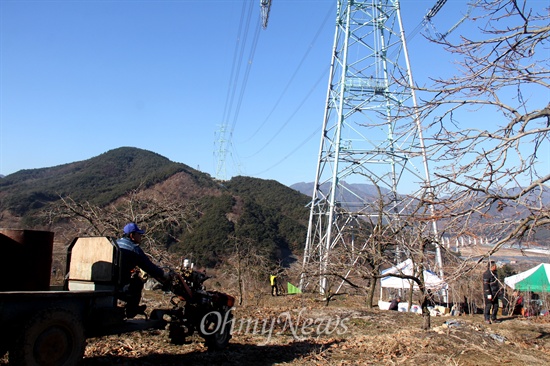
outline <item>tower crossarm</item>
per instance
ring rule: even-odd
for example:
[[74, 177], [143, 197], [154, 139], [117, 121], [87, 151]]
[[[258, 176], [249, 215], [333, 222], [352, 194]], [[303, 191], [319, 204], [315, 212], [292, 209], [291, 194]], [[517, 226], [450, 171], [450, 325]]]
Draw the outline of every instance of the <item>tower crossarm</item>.
[[272, 0], [260, 0], [261, 10], [261, 16], [262, 26], [265, 30], [267, 27]]
[[448, 0], [438, 0], [434, 6], [429, 10], [425, 17], [425, 18], [428, 22], [432, 18], [440, 11], [443, 6], [447, 1]]

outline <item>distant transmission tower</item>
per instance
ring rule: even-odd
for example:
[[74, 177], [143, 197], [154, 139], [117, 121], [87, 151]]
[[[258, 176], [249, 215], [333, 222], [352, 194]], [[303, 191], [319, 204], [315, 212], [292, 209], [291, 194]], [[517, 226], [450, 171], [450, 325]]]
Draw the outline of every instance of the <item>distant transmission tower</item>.
[[[415, 106], [413, 85], [398, 0], [337, 0], [337, 16], [330, 75], [314, 189], [311, 202], [309, 222], [303, 264], [304, 270], [314, 268], [319, 274], [319, 290], [324, 295], [329, 290], [328, 275], [331, 271], [331, 266], [336, 259], [332, 255], [334, 247], [344, 246], [346, 250], [339, 252], [350, 256], [348, 275], [358, 261], [353, 259], [353, 253], [360, 251], [367, 244], [358, 242], [353, 230], [366, 222], [365, 218], [382, 216], [385, 224], [397, 223], [412, 202], [429, 189], [429, 173], [420, 123], [415, 116], [404, 112], [404, 106]], [[364, 188], [366, 183], [381, 189], [384, 199], [383, 208], [376, 199], [365, 199], [365, 194], [358, 188]], [[299, 285], [303, 288], [311, 284], [303, 274]], [[398, 194], [400, 189], [410, 191], [413, 186], [415, 191], [405, 196]], [[331, 287], [331, 293], [338, 292], [344, 281], [336, 289]], [[438, 231], [434, 221], [433, 230]]]
[[219, 131], [217, 131], [216, 136], [215, 144], [216, 148], [215, 153], [216, 163], [215, 178], [221, 180], [227, 180], [227, 175], [225, 159], [231, 147], [227, 145], [231, 143], [226, 136], [227, 132], [226, 129], [227, 125], [221, 125]]
[[[254, 34], [244, 78], [241, 82], [240, 86], [241, 88], [234, 112], [232, 127], [228, 128], [231, 111], [238, 87], [240, 79], [240, 62], [246, 45], [246, 41], [249, 27], [250, 17], [253, 8], [251, 3], [243, 2], [243, 14], [249, 14], [241, 19], [243, 27], [239, 27], [239, 40], [242, 35], [243, 43], [238, 42], [235, 50], [234, 63], [232, 69], [229, 92], [223, 119], [224, 123], [220, 128], [216, 137], [214, 154], [216, 167], [215, 178], [222, 180], [227, 180], [226, 157], [233, 150], [232, 141], [233, 133], [238, 116], [249, 74], [252, 66], [257, 43], [259, 38], [259, 25], [264, 29], [267, 29], [272, 0], [260, 0], [260, 21]], [[238, 174], [240, 174], [238, 167]]]

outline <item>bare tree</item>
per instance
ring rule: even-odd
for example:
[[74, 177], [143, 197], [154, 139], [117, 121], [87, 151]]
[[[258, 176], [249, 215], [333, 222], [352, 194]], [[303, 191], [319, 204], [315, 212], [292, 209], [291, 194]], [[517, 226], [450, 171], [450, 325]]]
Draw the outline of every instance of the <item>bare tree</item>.
[[[360, 292], [367, 293], [367, 306], [372, 307], [376, 288], [380, 278], [387, 276], [397, 277], [406, 280], [409, 297], [409, 304], [416, 302], [421, 305], [424, 318], [423, 329], [429, 329], [431, 325], [430, 314], [427, 301], [428, 291], [423, 270], [435, 268], [435, 258], [434, 251], [437, 241], [432, 232], [432, 216], [429, 200], [402, 196], [403, 202], [408, 202], [407, 207], [399, 207], [400, 214], [388, 217], [384, 214], [393, 203], [378, 190], [379, 197], [370, 208], [371, 215], [356, 215], [352, 225], [348, 225], [347, 231], [339, 233], [342, 244], [331, 249], [326, 267], [317, 262], [310, 262], [305, 269], [306, 282], [314, 283], [314, 279], [324, 275], [326, 279], [326, 286], [324, 294], [327, 304], [337, 295]], [[412, 272], [397, 271], [382, 275], [380, 271], [406, 259], [412, 259]], [[339, 219], [345, 219], [354, 214], [343, 210]]]
[[429, 133], [425, 134], [429, 154], [434, 162], [435, 176], [432, 182], [437, 200], [433, 202], [438, 218], [444, 220], [447, 232], [458, 236], [464, 234], [493, 236], [497, 238], [493, 247], [485, 255], [492, 255], [506, 243], [520, 242], [530, 237], [539, 229], [548, 228], [550, 221], [547, 183], [550, 178], [548, 163], [550, 120], [550, 106], [549, 102], [550, 78], [548, 44], [550, 33], [548, 3], [522, 0], [482, 0], [475, 3], [477, 16], [469, 19], [471, 28], [478, 30], [469, 38], [463, 35], [455, 42], [449, 39], [433, 40], [446, 48], [457, 62], [458, 74], [448, 78], [434, 78], [432, 87], [419, 88], [421, 118]]
[[249, 239], [241, 239], [234, 237], [230, 238], [231, 251], [225, 261], [222, 270], [226, 278], [230, 280], [230, 285], [236, 287], [238, 291], [239, 305], [243, 305], [246, 299], [255, 297], [258, 301], [263, 291], [261, 290], [269, 288], [269, 272], [267, 271], [268, 253], [266, 250], [261, 250], [254, 242]]
[[138, 188], [112, 204], [102, 207], [87, 202], [78, 202], [70, 197], [62, 197], [47, 210], [42, 213], [42, 218], [46, 220], [51, 230], [55, 231], [57, 236], [62, 238], [67, 242], [78, 236], [95, 235], [102, 235], [116, 237], [120, 236], [123, 226], [129, 222], [136, 222], [148, 232], [142, 245], [146, 251], [158, 261], [165, 261], [175, 265], [179, 261], [167, 252], [169, 242], [174, 243], [178, 241], [178, 233], [191, 229], [198, 210], [192, 202], [183, 202], [159, 193], [155, 195], [144, 195]]

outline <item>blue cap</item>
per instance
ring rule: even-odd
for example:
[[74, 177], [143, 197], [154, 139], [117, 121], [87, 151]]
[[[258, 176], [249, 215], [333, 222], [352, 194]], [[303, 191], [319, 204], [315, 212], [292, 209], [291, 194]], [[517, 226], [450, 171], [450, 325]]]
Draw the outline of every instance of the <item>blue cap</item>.
[[136, 233], [143, 234], [146, 232], [143, 230], [139, 229], [139, 227], [134, 223], [128, 223], [124, 228], [123, 230], [125, 234]]

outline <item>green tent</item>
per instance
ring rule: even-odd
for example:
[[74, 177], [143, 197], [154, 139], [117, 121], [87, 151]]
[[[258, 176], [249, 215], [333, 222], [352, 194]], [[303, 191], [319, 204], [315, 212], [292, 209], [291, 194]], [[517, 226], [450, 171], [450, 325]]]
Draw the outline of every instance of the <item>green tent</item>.
[[542, 263], [524, 272], [505, 278], [504, 282], [514, 290], [538, 292], [550, 292], [550, 264]]
[[287, 282], [287, 294], [297, 294], [301, 293], [301, 290], [297, 287], [293, 285], [289, 282]]

